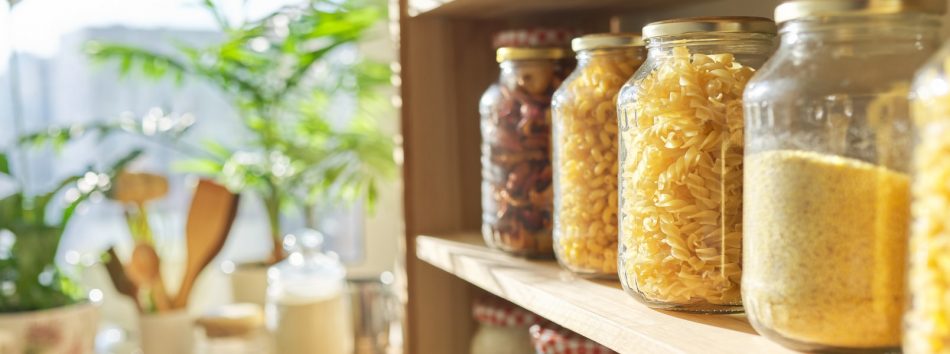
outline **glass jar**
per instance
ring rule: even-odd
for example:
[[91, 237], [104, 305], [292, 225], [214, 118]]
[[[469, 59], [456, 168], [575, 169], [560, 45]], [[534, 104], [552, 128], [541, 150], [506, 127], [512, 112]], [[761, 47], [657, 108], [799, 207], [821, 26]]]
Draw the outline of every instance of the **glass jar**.
[[239, 303], [222, 305], [202, 315], [195, 323], [204, 330], [204, 341], [200, 342], [201, 348], [195, 352], [210, 354], [258, 354], [270, 352], [267, 337], [263, 330], [263, 311], [259, 305], [248, 303]]
[[561, 61], [566, 52], [559, 48], [518, 48], [506, 47], [497, 49], [497, 57], [501, 70], [498, 83], [491, 86], [483, 95], [480, 102], [482, 145], [482, 231], [487, 245], [513, 254], [534, 257], [549, 257], [553, 254], [551, 233], [553, 200], [550, 154], [551, 115], [550, 108], [551, 96], [564, 77]]
[[616, 112], [617, 93], [646, 58], [642, 40], [639, 34], [595, 34], [573, 39], [573, 49], [577, 53], [578, 67], [564, 82], [553, 97], [552, 147], [554, 194], [553, 236], [555, 253], [560, 264], [573, 272], [585, 275], [617, 277], [617, 174], [618, 128]]
[[742, 219], [742, 162], [743, 140], [742, 94], [746, 83], [772, 52], [776, 25], [769, 19], [749, 17], [705, 17], [654, 22], [644, 27], [648, 58], [621, 91], [618, 100], [620, 132], [620, 228], [619, 273], [624, 289], [638, 300], [654, 308], [695, 312], [741, 312], [740, 294]]
[[351, 311], [345, 299], [345, 269], [336, 257], [321, 253], [323, 237], [318, 231], [308, 230], [298, 235], [287, 235], [284, 240], [284, 246], [291, 252], [287, 259], [271, 267], [268, 271], [268, 281], [266, 311], [267, 328], [273, 333], [275, 352], [283, 354], [310, 353], [333, 354], [350, 354], [353, 349], [353, 334], [349, 318]]
[[950, 251], [950, 220], [947, 216], [950, 211], [950, 191], [946, 187], [950, 169], [950, 95], [950, 44], [946, 44], [917, 74], [911, 88], [910, 106], [916, 134], [915, 149], [913, 155], [913, 170], [911, 215], [912, 219], [909, 260], [909, 304], [904, 320], [903, 350], [909, 354], [944, 353], [950, 352], [950, 294], [950, 271], [947, 262]]
[[743, 304], [756, 331], [786, 346], [803, 351], [853, 351], [892, 350], [900, 345], [900, 317], [904, 307], [906, 255], [909, 221], [909, 174], [912, 138], [907, 96], [913, 72], [932, 54], [938, 44], [939, 17], [888, 2], [848, 1], [829, 2], [789, 1], [776, 8], [776, 17], [781, 24], [781, 47], [749, 84], [744, 97], [746, 117]]
[[529, 330], [534, 348], [536, 354], [575, 354], [579, 353], [590, 354], [617, 354], [614, 351], [581, 335], [550, 322], [545, 321], [531, 326]]
[[534, 350], [528, 328], [538, 322], [539, 318], [532, 313], [506, 301], [495, 298], [477, 300], [473, 305], [473, 316], [479, 325], [471, 341], [470, 354], [533, 354]]

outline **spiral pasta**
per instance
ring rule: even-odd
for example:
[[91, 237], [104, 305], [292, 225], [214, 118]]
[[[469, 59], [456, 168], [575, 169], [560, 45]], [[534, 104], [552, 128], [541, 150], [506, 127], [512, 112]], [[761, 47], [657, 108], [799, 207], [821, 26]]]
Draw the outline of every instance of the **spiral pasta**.
[[623, 281], [649, 302], [684, 304], [704, 302], [719, 305], [738, 305], [740, 301], [742, 222], [742, 178], [743, 138], [742, 93], [754, 70], [737, 62], [731, 54], [707, 55], [689, 52], [685, 47], [675, 47], [670, 57], [660, 63], [636, 88], [636, 100], [619, 108], [623, 124], [627, 128], [622, 132], [621, 189], [621, 229]]

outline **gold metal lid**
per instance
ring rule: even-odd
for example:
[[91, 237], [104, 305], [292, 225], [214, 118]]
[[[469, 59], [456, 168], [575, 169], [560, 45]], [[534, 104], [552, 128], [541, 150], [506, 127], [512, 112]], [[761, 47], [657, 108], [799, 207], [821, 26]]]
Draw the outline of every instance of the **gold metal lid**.
[[502, 47], [497, 49], [496, 54], [496, 60], [500, 63], [504, 61], [518, 60], [559, 59], [565, 58], [567, 54], [565, 49], [559, 48], [532, 48], [510, 47]]
[[592, 34], [574, 38], [571, 42], [573, 50], [577, 52], [586, 50], [606, 48], [636, 47], [644, 45], [641, 34], [636, 33], [603, 33], [599, 34]]
[[650, 23], [643, 27], [643, 34], [644, 38], [649, 38], [663, 36], [703, 32], [734, 33], [757, 33], [774, 34], [778, 31], [775, 22], [768, 18], [735, 16], [736, 17], [700, 17], [673, 19], [655, 22]]
[[797, 0], [785, 2], [776, 7], [775, 14], [776, 22], [781, 23], [792, 20], [807, 17], [837, 15], [864, 15], [910, 13], [918, 13], [940, 15], [946, 13], [946, 0]]

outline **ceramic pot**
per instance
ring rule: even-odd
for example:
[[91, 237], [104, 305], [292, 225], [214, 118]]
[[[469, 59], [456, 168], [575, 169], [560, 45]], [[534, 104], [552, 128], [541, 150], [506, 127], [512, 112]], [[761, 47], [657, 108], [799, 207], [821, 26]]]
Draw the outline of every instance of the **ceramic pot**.
[[171, 311], [173, 312], [140, 314], [139, 319], [139, 331], [140, 345], [144, 354], [166, 354], [170, 353], [185, 354], [193, 354], [194, 344], [194, 319], [184, 310]]
[[239, 264], [231, 275], [232, 299], [234, 303], [252, 303], [264, 307], [266, 302], [267, 282], [267, 271], [269, 267], [266, 263], [259, 262], [257, 263], [247, 263]]
[[89, 354], [93, 353], [95, 338], [98, 330], [99, 314], [97, 306], [89, 303], [82, 303], [52, 309], [15, 313], [0, 313], [0, 353], [35, 353], [39, 354], [70, 353], [76, 353]]

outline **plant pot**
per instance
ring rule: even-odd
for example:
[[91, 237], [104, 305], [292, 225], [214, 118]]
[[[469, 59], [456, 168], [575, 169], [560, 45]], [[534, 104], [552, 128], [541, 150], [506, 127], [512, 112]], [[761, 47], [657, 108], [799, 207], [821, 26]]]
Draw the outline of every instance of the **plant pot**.
[[89, 354], [93, 353], [95, 339], [98, 328], [99, 315], [97, 306], [89, 303], [82, 303], [51, 309], [26, 312], [0, 314], [0, 352], [7, 353], [36, 353], [41, 354], [52, 353], [78, 353]]
[[237, 303], [252, 303], [264, 307], [266, 302], [267, 282], [267, 272], [269, 265], [263, 262], [258, 262], [254, 263], [245, 263], [239, 264], [231, 275], [232, 297], [232, 302]]
[[189, 354], [193, 352], [194, 340], [194, 320], [185, 310], [178, 310], [173, 312], [140, 314], [139, 321], [139, 330], [140, 345], [144, 354], [166, 354], [170, 353]]

